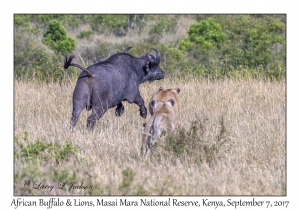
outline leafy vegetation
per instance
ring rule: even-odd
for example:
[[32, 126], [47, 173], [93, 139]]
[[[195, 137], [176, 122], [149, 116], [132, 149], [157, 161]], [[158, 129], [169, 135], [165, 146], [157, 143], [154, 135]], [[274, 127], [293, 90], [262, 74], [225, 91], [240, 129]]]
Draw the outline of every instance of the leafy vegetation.
[[197, 45], [196, 47], [202, 48], [200, 49], [204, 51], [205, 51], [213, 47], [214, 46], [218, 46], [218, 42], [219, 43], [225, 40], [225, 33], [223, 33], [220, 24], [216, 23], [214, 19], [212, 18], [208, 18], [207, 20], [203, 20], [191, 25], [189, 30], [188, 33], [188, 37], [182, 40], [179, 47], [181, 50], [185, 51], [189, 48], [195, 46], [193, 45]]
[[173, 132], [169, 130], [162, 132], [162, 134], [158, 141], [154, 147], [156, 151], [153, 157], [154, 159], [159, 160], [169, 159], [175, 163], [177, 159], [191, 163], [206, 163], [211, 166], [224, 156], [224, 154], [230, 150], [231, 146], [230, 139], [231, 139], [230, 132], [225, 128], [223, 116], [220, 120], [219, 130], [218, 134], [212, 137], [212, 136], [207, 135], [207, 129], [206, 121], [209, 119], [197, 119], [196, 121], [192, 121], [188, 129], [182, 126], [177, 129]]
[[[102, 15], [61, 15], [57, 14], [51, 15], [14, 15], [15, 33], [15, 74], [18, 79], [36, 78], [42, 81], [63, 81], [67, 78], [73, 78], [77, 71], [71, 70], [65, 71], [62, 67], [62, 54], [74, 53], [80, 55], [76, 62], [83, 65], [88, 65], [104, 60], [114, 53], [123, 51], [126, 46], [134, 46], [130, 51], [133, 55], [138, 56], [154, 46], [161, 50], [162, 56], [161, 65], [168, 75], [175, 77], [203, 77], [214, 79], [227, 77], [234, 78], [248, 77], [259, 78], [269, 78], [277, 80], [284, 79], [286, 74], [286, 15], [157, 15], [138, 15], [134, 14]], [[187, 27], [184, 36], [178, 35], [184, 23], [183, 19], [191, 20], [192, 24]], [[45, 46], [49, 47], [54, 53], [48, 51]]]
[[186, 73], [191, 72], [194, 74], [206, 75], [207, 77], [218, 78], [226, 76], [233, 77], [243, 77], [247, 76], [256, 77], [266, 77], [279, 80], [285, 78], [285, 23], [276, 16], [234, 15], [217, 15], [212, 18], [201, 17], [198, 22], [189, 28], [188, 35], [180, 44], [179, 48], [189, 56], [194, 64], [185, 69]]
[[63, 145], [62, 144], [58, 142], [52, 143], [53, 142], [47, 143], [43, 142], [45, 141], [38, 140], [34, 142], [29, 142], [28, 138], [28, 134], [26, 130], [25, 129], [23, 140], [25, 144], [21, 143], [18, 139], [19, 138], [15, 138], [16, 147], [15, 152], [15, 157], [19, 159], [23, 158], [27, 161], [48, 161], [52, 159], [53, 159], [58, 163], [63, 160], [67, 160], [70, 157], [76, 156], [78, 149], [72, 145], [73, 144], [69, 141]]
[[59, 81], [60, 82], [64, 81], [69, 78], [76, 78], [78, 75], [78, 71], [72, 68], [65, 70], [63, 68], [63, 60], [61, 55], [49, 52], [42, 46], [36, 44], [36, 36], [30, 32], [21, 29], [15, 36], [14, 47], [14, 73], [16, 78], [24, 80], [30, 79], [31, 80], [35, 79], [40, 81], [51, 82]]
[[84, 39], [82, 38], [90, 39], [91, 38], [91, 34], [92, 35], [95, 33], [91, 30], [86, 30], [88, 31], [81, 31], [78, 37], [79, 38]]
[[46, 32], [43, 37], [42, 42], [44, 44], [51, 48], [55, 53], [68, 54], [72, 52], [75, 48], [75, 40], [69, 37], [67, 37], [67, 33], [65, 29], [61, 24], [59, 21], [55, 20], [51, 21], [48, 27]]

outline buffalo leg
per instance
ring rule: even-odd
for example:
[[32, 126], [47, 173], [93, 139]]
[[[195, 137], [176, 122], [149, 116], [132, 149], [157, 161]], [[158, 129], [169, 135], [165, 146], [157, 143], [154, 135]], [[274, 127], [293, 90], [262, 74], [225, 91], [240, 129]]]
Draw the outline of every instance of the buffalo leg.
[[92, 130], [93, 129], [96, 122], [96, 121], [100, 119], [107, 110], [102, 107], [95, 107], [93, 106], [92, 114], [88, 117], [87, 122], [87, 127]]
[[124, 112], [124, 107], [122, 103], [119, 103], [116, 108], [115, 115], [117, 116], [121, 116]]
[[90, 105], [90, 99], [91, 101], [89, 92], [90, 94], [89, 88], [87, 84], [84, 80], [79, 80], [81, 81], [78, 81], [74, 91], [73, 94], [73, 108], [71, 121], [71, 125], [73, 128], [76, 124], [78, 120], [78, 118], [82, 110]]
[[147, 116], [147, 110], [144, 104], [144, 99], [143, 101], [142, 96], [141, 98], [140, 96], [136, 98], [134, 102], [136, 104], [140, 107], [140, 116], [144, 118], [148, 117]]
[[76, 124], [78, 120], [79, 116], [81, 112], [84, 108], [84, 105], [80, 104], [78, 104], [74, 103], [73, 106], [72, 116], [71, 121], [71, 126], [74, 127], [75, 127]]

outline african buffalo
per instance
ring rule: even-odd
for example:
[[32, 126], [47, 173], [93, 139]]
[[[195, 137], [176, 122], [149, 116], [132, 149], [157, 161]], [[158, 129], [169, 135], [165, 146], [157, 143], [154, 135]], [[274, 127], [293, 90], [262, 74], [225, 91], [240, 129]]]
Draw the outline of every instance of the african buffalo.
[[127, 53], [118, 53], [113, 55], [106, 60], [92, 65], [87, 68], [85, 68], [77, 64], [71, 63], [74, 57], [73, 55], [65, 58], [64, 68], [67, 69], [70, 65], [79, 68], [83, 71], [79, 76], [73, 95], [73, 108], [71, 122], [73, 128], [76, 124], [81, 111], [86, 107], [88, 110], [92, 109], [92, 113], [87, 120], [87, 127], [92, 129], [96, 121], [101, 118], [106, 111], [110, 108], [117, 106], [116, 111], [116, 115], [119, 116], [123, 113], [124, 109], [121, 101], [126, 101], [130, 103], [136, 103], [140, 108], [140, 116], [146, 118], [147, 114], [147, 110], [144, 104], [144, 101], [139, 92], [139, 84], [148, 81], [160, 80], [164, 78], [164, 73], [159, 66], [161, 56], [158, 49], [154, 48], [156, 55], [149, 53], [137, 58]]

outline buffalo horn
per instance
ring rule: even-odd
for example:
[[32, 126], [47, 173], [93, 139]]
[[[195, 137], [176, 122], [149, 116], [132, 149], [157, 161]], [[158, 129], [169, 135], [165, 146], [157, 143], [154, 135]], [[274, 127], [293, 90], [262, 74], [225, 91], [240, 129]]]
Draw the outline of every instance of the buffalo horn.
[[156, 56], [155, 63], [159, 64], [160, 63], [160, 59], [161, 55], [159, 50], [156, 48], [151, 48], [151, 49], [156, 51]]

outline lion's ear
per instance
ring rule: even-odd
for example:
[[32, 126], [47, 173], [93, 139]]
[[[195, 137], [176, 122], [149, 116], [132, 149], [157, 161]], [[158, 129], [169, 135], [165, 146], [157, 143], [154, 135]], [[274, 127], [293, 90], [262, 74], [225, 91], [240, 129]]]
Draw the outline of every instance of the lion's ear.
[[178, 94], [181, 90], [180, 88], [173, 88], [175, 89], [171, 89], [171, 91]]
[[150, 103], [153, 108], [155, 104], [155, 103], [154, 99], [153, 101], [152, 99]]
[[161, 88], [160, 86], [159, 91], [163, 90], [162, 86]]

